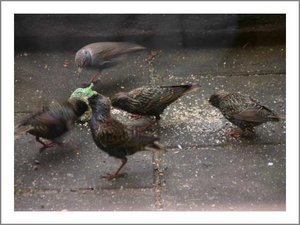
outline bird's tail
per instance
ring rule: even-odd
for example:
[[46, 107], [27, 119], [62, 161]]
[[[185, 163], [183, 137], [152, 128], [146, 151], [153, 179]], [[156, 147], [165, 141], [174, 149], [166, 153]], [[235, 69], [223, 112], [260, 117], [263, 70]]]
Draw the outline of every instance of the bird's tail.
[[201, 86], [200, 84], [196, 83], [190, 83], [192, 84], [177, 85], [173, 85], [169, 86], [165, 85], [161, 85], [162, 88], [169, 88], [178, 89], [178, 92], [184, 93], [188, 93], [196, 90], [200, 88]]
[[22, 126], [19, 124], [15, 127], [14, 132], [14, 140], [15, 140], [19, 139], [22, 135], [26, 134], [28, 131], [32, 129], [32, 126], [31, 125], [23, 126]]
[[273, 116], [269, 116], [270, 119], [272, 119], [272, 121], [277, 121], [286, 120], [286, 116], [284, 115], [275, 115]]
[[186, 94], [187, 93], [188, 93], [199, 89], [201, 86], [199, 83], [194, 83], [185, 85], [187, 88]]
[[119, 52], [119, 54], [123, 54], [133, 52], [144, 50], [146, 49], [146, 47], [133, 43], [125, 42], [123, 43], [119, 43], [120, 47]]

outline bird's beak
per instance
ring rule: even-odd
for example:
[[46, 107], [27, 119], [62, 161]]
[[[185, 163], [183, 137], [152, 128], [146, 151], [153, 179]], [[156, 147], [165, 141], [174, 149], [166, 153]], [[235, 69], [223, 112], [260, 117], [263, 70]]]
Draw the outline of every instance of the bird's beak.
[[81, 73], [82, 71], [82, 67], [78, 67], [78, 72]]

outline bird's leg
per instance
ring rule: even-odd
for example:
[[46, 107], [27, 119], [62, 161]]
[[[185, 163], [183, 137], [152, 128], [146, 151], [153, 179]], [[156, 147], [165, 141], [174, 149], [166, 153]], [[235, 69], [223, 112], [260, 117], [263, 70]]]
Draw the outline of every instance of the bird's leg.
[[47, 144], [40, 140], [40, 137], [37, 136], [36, 139], [36, 141], [42, 144], [44, 146], [40, 148], [40, 153], [46, 149], [47, 148], [53, 147], [56, 143], [54, 142], [47, 143]]
[[84, 83], [83, 86], [86, 87], [90, 86], [91, 83], [94, 83], [100, 79], [97, 78], [101, 75], [100, 71], [99, 73], [94, 74], [89, 81]]
[[232, 135], [230, 136], [240, 137], [242, 133], [242, 131], [240, 130], [232, 130], [230, 131], [225, 131], [225, 134]]
[[142, 115], [134, 114], [130, 114], [129, 117], [135, 119], [140, 119], [145, 117]]
[[255, 133], [255, 132], [253, 127], [244, 127], [240, 129], [243, 129], [241, 130], [236, 130], [226, 131], [225, 134], [228, 134], [235, 137], [251, 137], [256, 134]]
[[120, 171], [124, 166], [127, 162], [127, 158], [123, 159], [122, 158], [122, 163], [118, 170], [113, 174], [107, 174], [106, 176], [102, 176], [102, 178], [106, 178], [107, 180], [111, 180], [116, 178], [124, 176], [124, 172], [123, 174], [119, 174]]
[[148, 123], [147, 125], [136, 129], [138, 132], [143, 132], [151, 128], [155, 125], [158, 124], [158, 123], [160, 119], [160, 117], [156, 117], [155, 121], [153, 122]]

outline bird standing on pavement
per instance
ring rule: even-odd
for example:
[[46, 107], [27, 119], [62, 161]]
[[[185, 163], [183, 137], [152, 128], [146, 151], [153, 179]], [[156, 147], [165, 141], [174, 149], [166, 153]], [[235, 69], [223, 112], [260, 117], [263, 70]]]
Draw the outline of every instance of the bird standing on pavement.
[[[231, 93], [223, 91], [219, 91], [210, 96], [209, 102], [211, 105], [219, 109], [226, 119], [227, 119], [232, 123], [241, 128], [242, 132], [253, 134], [254, 132], [254, 127], [262, 124], [269, 121], [273, 121], [278, 122], [285, 117], [277, 115], [266, 107], [262, 105], [256, 100], [247, 95], [243, 95], [239, 93]], [[234, 135], [238, 135], [242, 134], [240, 130], [236, 131], [232, 131], [227, 133]]]
[[115, 119], [111, 116], [111, 103], [108, 97], [98, 94], [97, 94], [87, 99], [92, 109], [92, 117], [90, 121], [90, 127], [93, 139], [96, 145], [102, 150], [109, 154], [109, 155], [119, 159], [123, 162], [116, 172], [103, 177], [109, 180], [122, 176], [119, 172], [127, 162], [127, 157], [125, 156], [131, 155], [139, 151], [149, 150], [154, 151], [165, 151], [162, 145], [158, 142], [159, 138], [153, 136], [143, 135], [135, 131], [130, 129], [119, 121]]
[[[99, 42], [95, 43], [92, 43], [85, 46], [78, 50], [75, 57], [75, 62], [80, 73], [83, 68], [98, 70], [100, 74], [103, 69], [111, 67], [117, 64], [120, 60], [119, 56], [129, 53], [142, 50], [146, 48], [135, 43], [121, 42]], [[96, 81], [99, 74], [96, 74], [91, 79], [88, 84]]]
[[[45, 107], [40, 111], [26, 117], [16, 126], [15, 133], [15, 137], [21, 134], [25, 133], [29, 133], [36, 136], [36, 141], [44, 145], [40, 149], [40, 153], [47, 148], [54, 146], [54, 144], [62, 145], [63, 143], [59, 141], [63, 134], [67, 133], [70, 129], [75, 120], [76, 120], [89, 108], [85, 102], [79, 100], [72, 102], [66, 102], [62, 104], [55, 104], [48, 107]], [[52, 142], [48, 143], [43, 142], [40, 138], [51, 140]]]
[[158, 86], [152, 85], [139, 87], [129, 92], [121, 92], [114, 95], [112, 99], [112, 106], [119, 109], [126, 111], [133, 114], [138, 115], [135, 117], [150, 116], [155, 116], [156, 118], [155, 122], [160, 121], [160, 116], [167, 107], [181, 97], [186, 94], [200, 87], [198, 84], [188, 84], [184, 85], [180, 85], [166, 86], [162, 85]]
[[164, 86], [157, 86], [153, 85], [149, 86], [143, 86], [135, 89], [129, 92], [121, 92], [114, 95], [112, 99], [112, 106], [123, 110], [133, 114], [144, 116], [155, 116], [158, 121], [160, 116], [167, 107], [172, 103], [184, 95], [195, 89], [200, 86], [197, 84], [186, 84], [188, 85]]

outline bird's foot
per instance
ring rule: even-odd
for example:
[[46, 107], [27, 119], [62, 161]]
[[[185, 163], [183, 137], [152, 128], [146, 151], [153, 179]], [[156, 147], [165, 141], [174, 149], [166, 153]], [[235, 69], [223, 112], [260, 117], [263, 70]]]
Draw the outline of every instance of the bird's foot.
[[45, 144], [47, 143], [43, 143], [43, 147], [41, 147], [39, 151], [40, 151], [41, 154], [45, 149], [46, 149], [54, 146], [58, 143], [52, 142], [49, 143]]
[[116, 173], [118, 174], [108, 174], [104, 176], [101, 177], [104, 178], [108, 180], [109, 181], [114, 180], [112, 179], [116, 179], [120, 177], [123, 177], [127, 174], [125, 173], [120, 173], [122, 174]]
[[74, 146], [69, 143], [65, 143], [57, 141], [51, 141], [53, 142], [45, 143], [44, 142], [43, 147], [40, 148], [40, 153], [44, 151], [44, 150], [48, 148], [53, 147], [56, 145], [57, 145], [63, 148], [78, 149], [78, 146]]
[[148, 61], [153, 61], [158, 54], [158, 51], [153, 50], [149, 53], [148, 57]]
[[236, 137], [240, 137], [242, 133], [241, 130], [233, 130], [229, 131], [225, 131], [225, 134], [230, 135]]
[[98, 77], [100, 74], [96, 74], [91, 77], [91, 78], [88, 82], [84, 82], [82, 85], [83, 88], [85, 88], [91, 85], [91, 83], [96, 83], [100, 82], [100, 78], [99, 80]]
[[144, 118], [144, 116], [136, 114], [133, 114], [129, 115], [130, 118], [135, 119], [139, 119]]

